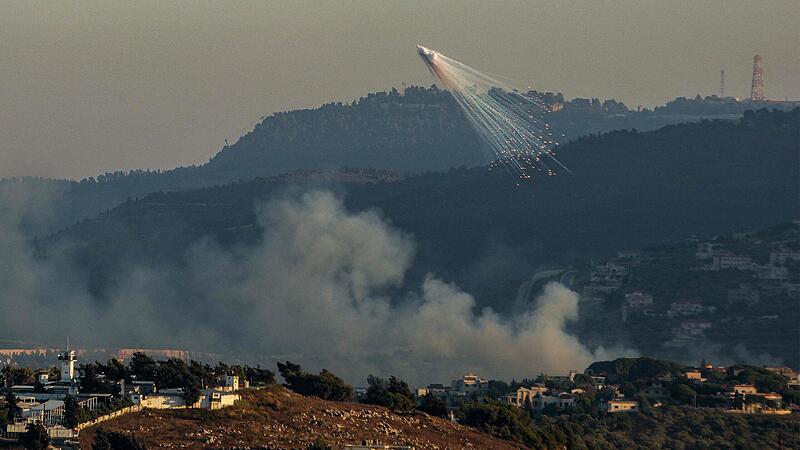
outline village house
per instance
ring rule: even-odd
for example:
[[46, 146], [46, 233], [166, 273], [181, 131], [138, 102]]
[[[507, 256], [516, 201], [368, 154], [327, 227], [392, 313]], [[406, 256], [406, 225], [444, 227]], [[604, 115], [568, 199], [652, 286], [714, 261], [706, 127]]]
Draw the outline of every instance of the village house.
[[729, 269], [748, 270], [752, 269], [753, 267], [752, 259], [748, 256], [743, 256], [727, 253], [714, 256], [713, 255], [711, 269], [714, 270], [725, 270]]
[[626, 307], [632, 310], [643, 310], [649, 308], [653, 306], [653, 296], [639, 291], [625, 294], [625, 303]]
[[[183, 398], [183, 388], [176, 388], [174, 389], [164, 389], [155, 394], [146, 396], [141, 396], [137, 398], [139, 405], [145, 408], [158, 409], [165, 409], [184, 408], [187, 406]], [[207, 409], [220, 409], [228, 406], [232, 406], [236, 401], [240, 400], [239, 394], [228, 391], [223, 391], [216, 389], [203, 389], [197, 402], [191, 405], [192, 408]]]
[[535, 385], [530, 388], [521, 387], [517, 389], [516, 393], [506, 396], [506, 402], [518, 407], [524, 407], [526, 403], [532, 404], [534, 397], [538, 394], [544, 394], [547, 390], [546, 386]]
[[682, 331], [690, 336], [702, 336], [707, 329], [711, 328], [712, 324], [708, 321], [696, 319], [689, 319], [681, 322], [680, 327]]
[[800, 262], [800, 251], [784, 249], [775, 250], [770, 253], [770, 265], [785, 265], [789, 261]]
[[786, 281], [788, 278], [788, 269], [785, 267], [781, 267], [769, 265], [763, 266], [755, 266], [756, 277], [760, 280], [775, 281]]
[[758, 392], [756, 386], [748, 384], [738, 384], [731, 386], [731, 391], [736, 394], [755, 394]]
[[454, 380], [451, 383], [451, 391], [455, 391], [464, 394], [484, 392], [488, 389], [488, 380], [483, 379], [472, 373], [463, 375], [462, 379]]
[[684, 377], [685, 377], [690, 380], [697, 382], [704, 382], [707, 380], [702, 375], [701, 371], [697, 370], [688, 370], [683, 372]]
[[626, 267], [608, 262], [604, 265], [596, 266], [595, 270], [590, 273], [590, 280], [592, 284], [614, 287], [619, 287], [627, 272]]
[[603, 400], [601, 403], [601, 411], [608, 413], [631, 412], [639, 410], [639, 402], [635, 400], [619, 399], [614, 399], [610, 400]]
[[535, 411], [540, 411], [546, 408], [547, 406], [552, 405], [557, 409], [562, 409], [570, 407], [574, 404], [574, 398], [571, 394], [563, 393], [556, 395], [545, 395], [538, 393], [533, 397], [532, 408]]
[[671, 318], [677, 315], [696, 315], [708, 312], [709, 313], [715, 313], [717, 308], [714, 306], [706, 306], [702, 304], [685, 300], [684, 300], [671, 303], [669, 312], [668, 313]]

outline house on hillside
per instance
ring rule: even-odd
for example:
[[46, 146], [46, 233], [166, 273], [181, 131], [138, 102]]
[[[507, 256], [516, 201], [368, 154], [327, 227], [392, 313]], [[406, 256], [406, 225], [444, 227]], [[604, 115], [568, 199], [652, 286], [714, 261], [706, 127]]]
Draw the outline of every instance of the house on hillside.
[[506, 402], [518, 407], [524, 407], [526, 403], [530, 403], [532, 405], [534, 397], [538, 394], [544, 394], [548, 389], [544, 386], [535, 385], [530, 388], [521, 387], [517, 389], [516, 393], [506, 396]]
[[640, 407], [639, 402], [635, 400], [629, 400], [622, 398], [618, 399], [606, 400], [601, 401], [600, 409], [604, 412], [608, 413], [631, 412], [639, 411]]

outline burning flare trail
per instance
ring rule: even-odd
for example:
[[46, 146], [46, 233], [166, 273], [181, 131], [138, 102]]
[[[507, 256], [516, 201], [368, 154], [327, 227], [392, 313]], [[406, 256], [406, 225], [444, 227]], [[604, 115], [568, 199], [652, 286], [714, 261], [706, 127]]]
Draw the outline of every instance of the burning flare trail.
[[536, 93], [521, 93], [509, 85], [433, 50], [417, 45], [418, 53], [430, 71], [452, 95], [485, 144], [486, 155], [491, 167], [503, 166], [514, 176], [524, 181], [532, 180], [535, 172], [540, 172], [550, 176], [556, 175], [555, 167], [570, 171], [555, 158], [554, 149], [558, 144], [553, 141], [549, 125], [542, 119], [549, 110]]

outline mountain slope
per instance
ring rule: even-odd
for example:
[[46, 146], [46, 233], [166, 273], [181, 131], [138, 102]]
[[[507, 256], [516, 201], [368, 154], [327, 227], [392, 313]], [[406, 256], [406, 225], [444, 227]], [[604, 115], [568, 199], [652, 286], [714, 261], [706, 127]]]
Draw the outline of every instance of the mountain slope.
[[359, 444], [364, 440], [376, 440], [384, 445], [412, 445], [418, 449], [470, 448], [491, 449], [517, 449], [522, 447], [511, 442], [500, 440], [472, 429], [424, 414], [406, 415], [394, 414], [385, 408], [355, 403], [330, 402], [301, 396], [278, 386], [259, 391], [244, 391], [242, 403], [229, 409], [213, 411], [145, 411], [124, 416], [87, 429], [81, 435], [81, 448], [90, 448], [97, 428], [134, 433], [149, 448], [255, 448], [288, 449], [304, 448], [320, 437], [334, 448], [342, 448], [348, 444]]
[[397, 227], [413, 235], [417, 245], [416, 263], [410, 274], [412, 283], [432, 271], [477, 295], [479, 302], [507, 312], [516, 287], [541, 265], [569, 263], [575, 257], [603, 256], [618, 250], [675, 241], [694, 234], [706, 236], [747, 227], [764, 227], [798, 217], [800, 158], [797, 151], [800, 109], [790, 113], [764, 111], [748, 114], [739, 122], [705, 122], [671, 126], [648, 133], [618, 132], [580, 139], [562, 149], [561, 158], [576, 174], [539, 179], [531, 185], [517, 186], [507, 174], [482, 168], [452, 170], [446, 173], [428, 173], [404, 179], [365, 184], [289, 180], [276, 178], [184, 192], [154, 193], [140, 200], [128, 202], [92, 220], [85, 221], [39, 243], [43, 251], [56, 247], [58, 242], [72, 242], [74, 255], [88, 271], [99, 293], [129, 264], [181, 263], [188, 247], [202, 237], [211, 236], [226, 244], [260, 239], [253, 206], [266, 199], [284, 194], [288, 187], [301, 185], [303, 189], [333, 189], [343, 194], [347, 206], [353, 210], [377, 208]]
[[[77, 182], [38, 179], [0, 180], [0, 209], [12, 203], [15, 194], [5, 195], [6, 191], [25, 190], [36, 192], [47, 191], [51, 200], [45, 205], [50, 214], [47, 221], [24, 227], [29, 236], [40, 236], [46, 231], [51, 232], [115, 206], [129, 198], [140, 197], [152, 192], [194, 189], [307, 169], [323, 170], [350, 167], [383, 169], [395, 171], [415, 171], [446, 170], [452, 167], [481, 165], [487, 163], [476, 135], [448, 93], [435, 88], [408, 87], [402, 94], [396, 91], [373, 93], [350, 104], [332, 103], [313, 109], [284, 112], [270, 115], [232, 145], [224, 148], [206, 164], [163, 171], [138, 170], [103, 174]], [[706, 117], [735, 119], [742, 110], [763, 105], [714, 99], [698, 100], [678, 99], [654, 111], [632, 111], [611, 99], [602, 104], [597, 100], [577, 99], [567, 103], [560, 94], [556, 96], [548, 94], [544, 100], [564, 107], [548, 115], [553, 130], [565, 142], [587, 134], [619, 129], [652, 130], [672, 123], [694, 121]], [[786, 108], [780, 104], [764, 104], [772, 108]]]

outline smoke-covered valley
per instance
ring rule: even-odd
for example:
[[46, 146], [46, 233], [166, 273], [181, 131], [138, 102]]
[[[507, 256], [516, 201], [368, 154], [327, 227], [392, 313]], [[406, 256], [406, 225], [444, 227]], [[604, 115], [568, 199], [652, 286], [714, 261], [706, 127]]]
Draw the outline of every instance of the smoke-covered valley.
[[259, 205], [256, 212], [261, 235], [256, 245], [221, 246], [211, 238], [198, 239], [189, 249], [186, 265], [137, 266], [118, 276], [114, 289], [101, 299], [89, 293], [86, 276], [65, 249], [38, 256], [18, 230], [21, 218], [44, 220], [48, 197], [5, 191], [5, 205], [14, 194], [19, 209], [4, 213], [1, 248], [0, 330], [21, 340], [58, 342], [66, 336], [84, 346], [114, 346], [177, 347], [235, 356], [270, 364], [276, 359], [291, 359], [312, 367], [326, 367], [356, 382], [369, 373], [396, 374], [414, 382], [445, 380], [467, 370], [508, 378], [583, 368], [593, 361], [633, 353], [622, 349], [588, 348], [564, 330], [567, 323], [578, 318], [578, 296], [557, 283], [547, 285], [533, 304], [525, 305], [515, 317], [505, 318], [489, 308], [477, 310], [474, 297], [430, 272], [418, 286], [408, 286], [404, 278], [415, 257], [415, 239], [389, 223], [376, 209], [350, 213], [334, 193], [320, 190], [296, 190]]

